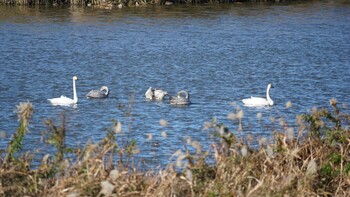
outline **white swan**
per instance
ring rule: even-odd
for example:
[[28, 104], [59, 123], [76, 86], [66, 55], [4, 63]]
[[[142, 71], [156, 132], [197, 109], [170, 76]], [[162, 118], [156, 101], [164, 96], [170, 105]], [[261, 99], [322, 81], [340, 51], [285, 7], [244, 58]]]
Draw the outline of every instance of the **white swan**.
[[266, 98], [258, 97], [253, 97], [245, 99], [242, 100], [243, 103], [248, 106], [270, 106], [274, 105], [274, 101], [271, 98], [269, 93], [271, 88], [273, 88], [273, 85], [269, 83], [267, 87]]
[[76, 104], [78, 101], [78, 97], [77, 97], [75, 81], [78, 79], [75, 75], [73, 78], [73, 99], [68, 98], [62, 95], [61, 97], [51, 99], [47, 99], [54, 105], [69, 105]]
[[169, 101], [171, 105], [189, 105], [190, 103], [189, 97], [190, 99], [190, 97], [188, 92], [183, 90], [181, 91], [179, 91], [176, 97], [170, 97]]
[[92, 90], [85, 96], [90, 99], [91, 98], [107, 98], [110, 92], [107, 86], [103, 86], [99, 89], [101, 90]]
[[169, 95], [168, 94], [167, 92], [159, 89], [153, 89], [152, 87], [148, 87], [150, 88], [146, 91], [145, 96], [147, 99], [152, 100], [163, 100], [165, 96]]

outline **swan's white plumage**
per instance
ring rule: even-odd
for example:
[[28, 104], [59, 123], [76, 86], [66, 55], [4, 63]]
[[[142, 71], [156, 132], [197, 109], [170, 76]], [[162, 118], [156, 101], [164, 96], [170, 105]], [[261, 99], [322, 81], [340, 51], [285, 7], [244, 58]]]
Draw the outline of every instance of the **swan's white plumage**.
[[267, 88], [266, 97], [267, 98], [258, 97], [254, 97], [252, 96], [251, 98], [243, 99], [242, 102], [247, 106], [269, 106], [274, 105], [274, 101], [271, 98], [269, 93], [271, 88], [273, 88], [272, 84], [268, 84]]
[[152, 87], [148, 87], [150, 88], [146, 91], [145, 96], [147, 99], [152, 100], [163, 100], [166, 95], [168, 95], [168, 93], [167, 92], [160, 89], [153, 89]]
[[150, 88], [146, 91], [145, 96], [146, 98], [152, 100], [153, 98], [153, 94], [152, 87], [148, 87]]
[[244, 99], [242, 101], [245, 105], [256, 106], [264, 106], [269, 105], [269, 101], [268, 103], [267, 99], [258, 97], [250, 97], [252, 98]]
[[167, 92], [159, 89], [155, 89], [154, 92], [154, 96], [156, 100], [163, 100], [163, 99], [167, 94]]
[[77, 97], [75, 81], [78, 79], [75, 75], [73, 78], [73, 99], [67, 97], [62, 95], [61, 97], [51, 99], [47, 99], [54, 105], [69, 105], [76, 104], [78, 101], [78, 97]]

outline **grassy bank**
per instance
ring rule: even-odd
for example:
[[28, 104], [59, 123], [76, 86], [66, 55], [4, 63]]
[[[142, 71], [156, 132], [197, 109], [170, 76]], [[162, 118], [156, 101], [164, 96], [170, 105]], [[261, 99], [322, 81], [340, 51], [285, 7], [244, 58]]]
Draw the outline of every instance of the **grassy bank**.
[[[131, 140], [125, 143], [118, 143], [117, 134], [121, 132], [121, 122], [116, 122], [103, 140], [95, 144], [91, 143], [82, 148], [68, 149], [65, 145], [65, 119], [63, 114], [61, 123], [57, 124], [50, 120], [46, 120], [47, 130], [45, 137], [45, 142], [57, 150], [52, 156], [48, 154], [43, 157], [40, 165], [34, 169], [30, 168], [33, 157], [32, 153], [21, 153], [22, 142], [26, 135], [27, 130], [33, 111], [33, 106], [29, 103], [21, 103], [17, 108], [19, 126], [6, 151], [0, 158], [0, 196], [154, 196], [347, 196], [350, 192], [350, 132], [349, 128], [350, 116], [340, 111], [347, 106], [339, 107], [337, 101], [333, 99], [330, 102], [330, 109], [322, 108], [314, 108], [310, 113], [298, 115], [296, 120], [298, 125], [295, 129], [287, 126], [282, 117], [279, 119], [282, 129], [274, 132], [273, 140], [259, 139], [259, 146], [254, 148], [251, 145], [252, 137], [248, 135], [246, 139], [240, 139], [223, 125], [215, 121], [204, 124], [207, 130], [217, 137], [217, 143], [213, 144], [210, 151], [203, 151], [198, 143], [192, 142], [187, 146], [192, 146], [194, 151], [179, 151], [174, 154], [177, 158], [176, 163], [160, 170], [140, 171], [133, 164], [133, 156], [136, 150], [135, 141]], [[238, 109], [236, 114], [231, 114], [227, 117], [234, 120], [237, 124], [241, 124], [242, 111]], [[205, 159], [212, 155], [216, 164], [208, 164]], [[74, 159], [67, 159], [67, 155], [75, 155]]]
[[159, 5], [183, 4], [195, 4], [218, 3], [233, 3], [256, 2], [288, 2], [294, 0], [0, 0], [0, 4], [13, 5], [52, 5], [56, 6], [61, 5], [75, 5], [90, 6], [99, 5], [112, 6], [110, 7], [117, 6], [119, 7], [124, 6], [136, 6]]

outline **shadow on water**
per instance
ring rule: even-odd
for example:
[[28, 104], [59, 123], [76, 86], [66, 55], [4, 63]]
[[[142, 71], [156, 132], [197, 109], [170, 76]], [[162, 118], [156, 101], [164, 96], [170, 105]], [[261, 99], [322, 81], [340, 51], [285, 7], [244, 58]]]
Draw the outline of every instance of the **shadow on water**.
[[[50, 22], [63, 23], [73, 22], [82, 23], [113, 23], [120, 20], [126, 20], [129, 18], [142, 17], [141, 21], [149, 19], [155, 19], [160, 18], [164, 19], [179, 18], [204, 18], [207, 20], [214, 19], [223, 15], [237, 17], [254, 17], [258, 18], [264, 16], [271, 15], [271, 11], [277, 11], [272, 14], [290, 14], [310, 11], [310, 8], [316, 9], [327, 9], [329, 5], [333, 1], [316, 2], [318, 3], [307, 1], [298, 1], [296, 2], [270, 3], [244, 3], [222, 4], [187, 5], [159, 6], [124, 7], [122, 10], [116, 7], [110, 9], [105, 9], [94, 6], [90, 7], [78, 6], [0, 6], [0, 17], [2, 21], [9, 20], [12, 22], [24, 23], [32, 21], [39, 21], [45, 23], [48, 19]], [[346, 9], [350, 6], [348, 1], [338, 1], [334, 3], [330, 9], [337, 8], [341, 9], [342, 8]]]

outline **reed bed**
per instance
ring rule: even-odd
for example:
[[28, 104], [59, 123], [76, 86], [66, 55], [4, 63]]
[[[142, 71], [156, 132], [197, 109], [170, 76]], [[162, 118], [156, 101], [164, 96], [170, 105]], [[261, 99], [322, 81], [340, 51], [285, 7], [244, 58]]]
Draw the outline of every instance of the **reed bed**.
[[106, 6], [111, 7], [115, 6], [120, 8], [124, 6], [129, 6], [131, 7], [136, 6], [159, 5], [185, 4], [195, 4], [218, 3], [233, 3], [256, 2], [272, 2], [276, 3], [290, 1], [294, 0], [0, 0], [0, 4], [11, 5], [55, 5], [53, 6], [62, 5], [71, 5], [94, 6], [94, 5], [101, 6]]
[[[209, 150], [204, 151], [198, 142], [189, 142], [190, 150], [185, 147], [185, 151], [180, 150], [175, 153], [176, 161], [164, 168], [156, 170], [138, 170], [132, 161], [135, 154], [138, 150], [137, 145], [133, 140], [121, 143], [117, 137], [122, 131], [121, 122], [115, 122], [104, 139], [97, 143], [88, 143], [84, 148], [68, 149], [65, 145], [65, 117], [62, 113], [61, 121], [57, 126], [50, 118], [45, 122], [47, 129], [45, 136], [45, 142], [57, 150], [54, 154], [43, 156], [41, 164], [34, 168], [30, 167], [33, 159], [33, 153], [22, 153], [21, 148], [33, 111], [32, 103], [20, 103], [17, 107], [19, 126], [6, 151], [0, 158], [0, 196], [161, 196], [348, 196], [350, 192], [350, 132], [349, 127], [350, 115], [340, 111], [347, 106], [338, 107], [337, 100], [331, 99], [329, 108], [315, 108], [309, 113], [298, 115], [296, 119], [298, 126], [291, 129], [280, 117], [281, 129], [275, 130], [272, 140], [258, 139], [258, 146], [252, 147], [252, 137], [248, 136], [244, 139], [239, 138], [224, 125], [215, 121], [205, 123], [205, 129], [216, 137], [216, 141]], [[239, 125], [241, 124], [243, 113], [241, 109], [227, 116]], [[212, 164], [207, 162], [207, 157], [212, 157], [216, 163]], [[164, 125], [168, 124], [165, 120], [161, 120], [159, 124]], [[132, 116], [130, 108], [125, 112]], [[73, 160], [69, 155], [74, 154]]]

